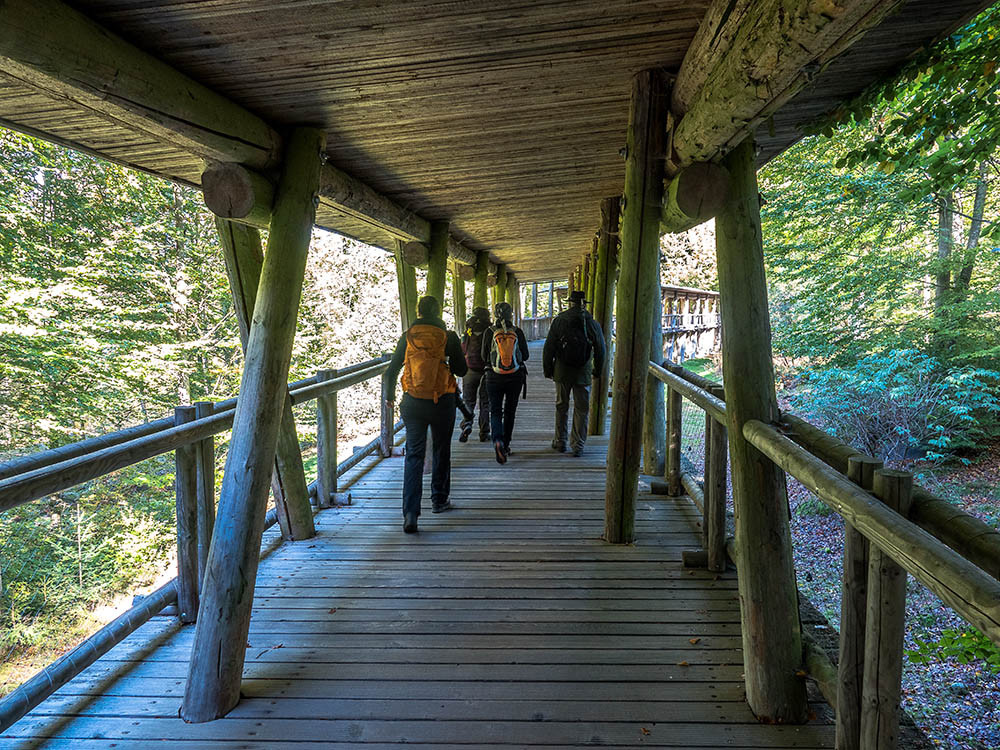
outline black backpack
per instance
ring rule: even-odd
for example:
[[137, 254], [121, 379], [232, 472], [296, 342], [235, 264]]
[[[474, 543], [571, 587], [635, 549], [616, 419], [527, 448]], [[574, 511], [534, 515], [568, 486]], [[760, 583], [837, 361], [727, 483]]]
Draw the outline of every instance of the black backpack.
[[592, 355], [592, 345], [588, 329], [588, 321], [586, 313], [579, 316], [579, 320], [566, 320], [560, 328], [559, 334], [556, 340], [556, 358], [569, 367], [581, 367], [585, 365]]

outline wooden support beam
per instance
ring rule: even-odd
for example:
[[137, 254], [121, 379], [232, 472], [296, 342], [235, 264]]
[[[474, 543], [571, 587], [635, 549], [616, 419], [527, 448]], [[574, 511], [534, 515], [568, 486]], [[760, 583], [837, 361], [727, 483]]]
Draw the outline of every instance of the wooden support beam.
[[516, 304], [518, 285], [516, 277], [509, 272], [505, 284], [505, 295], [504, 299], [510, 304], [516, 313], [517, 304]]
[[211, 161], [237, 162], [264, 169], [275, 166], [281, 151], [281, 137], [265, 121], [119, 37], [59, 0], [6, 0], [0, 4], [0, 71], [29, 86], [56, 98], [69, 101], [102, 117]]
[[661, 218], [661, 234], [684, 232], [714, 217], [725, 203], [729, 184], [729, 176], [722, 166], [709, 162], [697, 162], [684, 169], [666, 184], [663, 202], [663, 214]]
[[[661, 381], [647, 373], [645, 384], [645, 404], [643, 426], [643, 470], [646, 475], [663, 476], [665, 469], [666, 445], [666, 423], [664, 385]], [[653, 286], [650, 335], [650, 360], [662, 363], [663, 353], [662, 307], [660, 279], [660, 258], [658, 253], [654, 274], [645, 281]]]
[[496, 277], [496, 284], [494, 287], [494, 305], [502, 301], [506, 301], [506, 292], [508, 272], [506, 266], [498, 263]]
[[[617, 251], [620, 216], [620, 197], [616, 196], [601, 201], [601, 225], [599, 229], [593, 315], [603, 331], [606, 347], [606, 356], [601, 373], [596, 373], [590, 406], [589, 431], [595, 435], [604, 435], [608, 404], [612, 355], [611, 338], [615, 291], [617, 276]], [[550, 310], [552, 310], [552, 284], [550, 283]]]
[[415, 241], [403, 242], [399, 240], [402, 258], [408, 265], [415, 267], [426, 268], [427, 266], [430, 254], [427, 246], [423, 243]]
[[617, 318], [617, 346], [614, 363], [614, 386], [609, 453], [618, 459], [609, 463], [607, 472], [604, 539], [619, 544], [633, 542], [636, 497], [641, 449], [646, 376], [648, 368], [654, 289], [649, 279], [656, 277], [659, 254], [659, 224], [663, 185], [663, 155], [665, 146], [668, 90], [663, 73], [658, 70], [645, 70], [633, 76], [627, 143], [624, 216], [621, 233], [621, 274], [618, 287]]
[[[338, 463], [338, 415], [337, 390], [321, 396], [317, 400], [317, 481], [316, 492], [317, 508], [331, 508], [332, 500], [338, 491], [337, 467]], [[336, 369], [326, 369], [318, 371], [316, 379], [317, 383], [335, 379], [337, 375]]]
[[459, 265], [457, 263], [453, 265], [452, 274], [452, 283], [455, 325], [456, 331], [463, 331], [467, 320], [467, 305], [465, 281], [459, 269]]
[[[715, 573], [725, 571], [727, 562], [726, 543], [726, 507], [728, 483], [728, 435], [726, 425], [715, 420], [710, 414], [706, 413], [706, 452], [704, 486], [705, 503], [704, 514], [705, 545], [708, 555], [707, 568]], [[724, 388], [719, 385], [712, 385], [709, 390], [712, 395], [720, 399], [724, 399]]]
[[269, 249], [264, 259], [224, 477], [214, 540], [210, 550], [200, 617], [197, 626], [181, 715], [188, 722], [204, 722], [223, 716], [238, 704], [269, 483], [272, 474], [279, 428], [287, 391], [287, 377], [308, 250], [315, 216], [315, 201], [325, 137], [322, 130], [299, 127], [290, 134], [269, 233]]
[[532, 283], [531, 302], [531, 318], [537, 318], [538, 306], [538, 285], [537, 281]]
[[201, 180], [204, 200], [207, 207], [218, 217], [266, 229], [269, 223], [273, 205], [274, 191], [272, 183], [256, 172], [252, 172], [241, 165], [233, 163], [216, 163], [209, 166], [202, 174]]
[[447, 221], [434, 221], [431, 226], [431, 235], [428, 250], [428, 271], [426, 281], [426, 294], [435, 297], [443, 310], [445, 289], [446, 285], [447, 255], [449, 225]]
[[678, 92], [672, 103], [672, 113], [679, 121], [673, 132], [670, 172], [699, 161], [710, 161], [728, 152], [807, 85], [822, 68], [900, 5], [900, 0], [838, 0], [834, 2], [802, 2], [798, 0], [713, 0], [703, 23], [680, 68], [674, 90]]
[[805, 685], [794, 674], [801, 668], [802, 650], [796, 583], [792, 560], [785, 475], [782, 470], [746, 441], [742, 427], [749, 419], [773, 423], [780, 418], [775, 394], [771, 344], [753, 140], [749, 139], [732, 151], [724, 162], [730, 174], [729, 200], [716, 219], [718, 276], [723, 318], [723, 361], [731, 468], [735, 508], [735, 530], [743, 636], [745, 676], [748, 704], [762, 722], [801, 723], [807, 716]]
[[402, 243], [398, 241], [394, 253], [396, 264], [398, 291], [400, 307], [400, 314], [401, 328], [404, 333], [416, 320], [417, 289], [415, 267], [405, 262], [402, 256]]
[[488, 255], [484, 252], [478, 254], [475, 266], [475, 274], [473, 298], [473, 307], [488, 307], [488, 293], [487, 278], [489, 274], [489, 265]]
[[[316, 535], [309, 499], [308, 484], [305, 478], [302, 458], [289, 396], [286, 389], [285, 406], [282, 413], [271, 486], [274, 494], [276, 510], [283, 538], [290, 541], [307, 539]], [[259, 232], [254, 228], [218, 218], [216, 222], [229, 279], [240, 335], [241, 345], [246, 353], [264, 259]]]

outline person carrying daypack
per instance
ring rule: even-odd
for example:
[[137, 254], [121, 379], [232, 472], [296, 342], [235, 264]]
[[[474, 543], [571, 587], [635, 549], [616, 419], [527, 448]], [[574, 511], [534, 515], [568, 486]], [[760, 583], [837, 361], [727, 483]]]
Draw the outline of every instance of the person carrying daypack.
[[526, 372], [525, 362], [529, 356], [526, 339], [522, 330], [513, 324], [511, 304], [501, 301], [495, 307], [496, 320], [493, 326], [488, 329], [482, 343], [481, 355], [486, 364], [486, 386], [489, 400], [491, 435], [498, 464], [505, 464], [510, 453], [510, 447], [518, 400], [526, 381]]
[[467, 413], [461, 424], [460, 442], [466, 442], [473, 429], [474, 413], [478, 393], [479, 413], [478, 422], [480, 442], [486, 442], [489, 438], [490, 429], [489, 420], [489, 402], [485, 379], [486, 361], [482, 356], [483, 339], [490, 327], [490, 311], [484, 307], [476, 307], [467, 323], [461, 344], [469, 370], [462, 380], [462, 397]]
[[553, 320], [543, 348], [543, 375], [555, 381], [556, 395], [555, 435], [551, 447], [558, 452], [567, 451], [567, 433], [570, 396], [573, 400], [573, 418], [572, 431], [569, 435], [569, 446], [574, 456], [582, 455], [588, 429], [590, 388], [594, 373], [601, 373], [606, 353], [604, 336], [601, 328], [584, 306], [585, 292], [573, 291], [569, 299], [570, 306]]
[[418, 318], [400, 338], [386, 372], [386, 396], [390, 410], [395, 400], [396, 381], [402, 369], [401, 383], [404, 393], [400, 405], [400, 412], [406, 428], [406, 439], [402, 499], [405, 533], [416, 533], [422, 495], [422, 478], [428, 427], [431, 433], [432, 455], [431, 496], [433, 513], [450, 510], [450, 451], [455, 419], [457, 383], [454, 376], [464, 376], [468, 369], [457, 334], [448, 330], [440, 315], [440, 304], [435, 297], [425, 296], [420, 299], [417, 306]]

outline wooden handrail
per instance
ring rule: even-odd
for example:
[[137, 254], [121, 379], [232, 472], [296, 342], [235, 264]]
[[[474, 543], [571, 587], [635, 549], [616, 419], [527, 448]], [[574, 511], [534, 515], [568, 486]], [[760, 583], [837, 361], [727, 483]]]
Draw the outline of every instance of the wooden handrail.
[[775, 427], [751, 419], [743, 426], [744, 437], [766, 456], [797, 479], [920, 582], [996, 643], [1000, 644], [1000, 582], [921, 528], [888, 508], [834, 469], [782, 434]]
[[[235, 412], [236, 399], [231, 399], [218, 405], [229, 404], [229, 408], [205, 418], [194, 420], [180, 427], [162, 427], [158, 431], [53, 463], [0, 480], [0, 512], [4, 511], [175, 449], [180, 446], [201, 440], [229, 429], [232, 425]], [[384, 355], [372, 363], [362, 363], [367, 367], [317, 385], [314, 377], [299, 382], [304, 384], [290, 392], [293, 403], [300, 403], [330, 392], [337, 391], [381, 374], [389, 366]]]
[[725, 402], [693, 384], [669, 371], [660, 365], [650, 361], [648, 370], [652, 375], [710, 414], [714, 419], [724, 424], [727, 422]]

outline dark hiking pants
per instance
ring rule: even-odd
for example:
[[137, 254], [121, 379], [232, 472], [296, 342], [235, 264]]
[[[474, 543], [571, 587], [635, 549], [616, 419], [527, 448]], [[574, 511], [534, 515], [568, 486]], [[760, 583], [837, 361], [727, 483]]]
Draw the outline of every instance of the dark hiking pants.
[[491, 438], [494, 442], [500, 440], [504, 447], [509, 447], [513, 431], [517, 406], [524, 381], [524, 374], [520, 372], [510, 375], [498, 375], [492, 372], [486, 372], [486, 386], [488, 393], [490, 414]]
[[[480, 438], [488, 437], [490, 430], [490, 423], [489, 400], [485, 380], [485, 372], [470, 369], [463, 378], [462, 385], [462, 394], [463, 400], [469, 412], [474, 412], [478, 397], [479, 410], [478, 419]], [[472, 426], [472, 420], [463, 417], [461, 424], [461, 429]]]
[[422, 478], [428, 427], [431, 434], [432, 465], [431, 486], [431, 500], [435, 507], [444, 504], [448, 499], [450, 491], [450, 464], [451, 442], [454, 427], [456, 407], [455, 394], [451, 393], [441, 396], [436, 404], [431, 399], [419, 399], [404, 393], [400, 405], [400, 411], [406, 430], [403, 490], [403, 514], [413, 513], [419, 516], [422, 496]]

